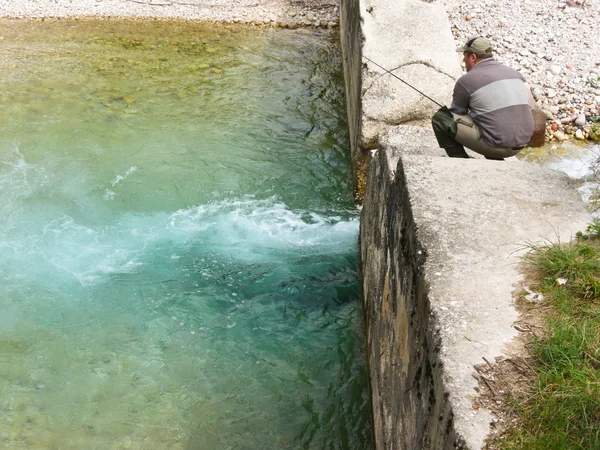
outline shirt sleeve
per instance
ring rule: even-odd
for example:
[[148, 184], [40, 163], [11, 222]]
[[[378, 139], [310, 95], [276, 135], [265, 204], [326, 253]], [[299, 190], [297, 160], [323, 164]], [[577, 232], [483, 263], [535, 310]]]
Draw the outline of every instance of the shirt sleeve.
[[453, 112], [459, 114], [467, 114], [469, 106], [469, 101], [470, 97], [468, 93], [464, 87], [458, 81], [454, 88], [452, 103], [450, 109]]

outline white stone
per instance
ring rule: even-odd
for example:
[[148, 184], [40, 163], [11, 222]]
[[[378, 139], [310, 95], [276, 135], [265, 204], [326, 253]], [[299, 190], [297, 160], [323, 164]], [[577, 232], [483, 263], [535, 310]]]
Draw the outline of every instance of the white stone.
[[558, 114], [559, 111], [559, 107], [555, 105], [551, 105], [547, 107], [548, 111], [555, 115]]
[[586, 118], [584, 114], [579, 114], [581, 115], [578, 115], [574, 122], [576, 126], [582, 126], [585, 124], [586, 120]]
[[581, 129], [577, 129], [575, 133], [575, 138], [579, 140], [584, 140], [586, 139], [584, 134], [582, 130]]

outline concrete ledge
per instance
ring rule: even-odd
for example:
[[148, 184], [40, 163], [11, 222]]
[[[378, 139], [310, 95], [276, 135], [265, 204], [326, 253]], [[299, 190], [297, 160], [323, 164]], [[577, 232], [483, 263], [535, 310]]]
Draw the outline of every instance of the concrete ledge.
[[480, 449], [489, 430], [490, 412], [472, 409], [474, 390], [473, 365], [502, 354], [516, 332], [512, 326], [517, 317], [513, 304], [513, 290], [520, 279], [517, 264], [526, 242], [560, 238], [565, 241], [588, 224], [589, 217], [584, 205], [565, 175], [527, 164], [478, 160], [461, 160], [425, 155], [397, 146], [389, 146], [389, 138], [370, 161], [366, 196], [361, 221], [361, 263], [363, 274], [377, 447], [381, 449], [410, 448], [430, 449], [453, 448]]
[[378, 134], [387, 127], [423, 118], [430, 118], [439, 107], [402, 82], [383, 71], [380, 65], [441, 104], [446, 104], [451, 95], [455, 81], [461, 75], [459, 62], [445, 9], [440, 5], [417, 0], [405, 0], [401, 2], [391, 2], [387, 0], [361, 0], [362, 31], [365, 37], [362, 52], [365, 58], [362, 87], [362, 149], [376, 148]]
[[439, 107], [403, 83], [384, 71], [382, 67], [392, 72], [441, 104], [445, 104], [450, 100], [455, 80], [461, 73], [449, 22], [444, 8], [440, 5], [417, 0], [405, 0], [401, 2], [386, 0], [346, 0], [341, 2], [340, 13], [341, 38], [346, 86], [346, 95], [352, 157], [355, 167], [359, 166], [367, 151], [378, 147], [379, 134], [389, 127], [424, 118], [429, 119]]
[[408, 156], [402, 158], [419, 238], [427, 255], [424, 273], [431, 308], [441, 339], [440, 357], [444, 367], [444, 381], [455, 416], [456, 431], [465, 439], [468, 448], [480, 448], [489, 432], [490, 414], [484, 410], [473, 411], [471, 398], [475, 393], [476, 382], [472, 376], [474, 365], [503, 354], [506, 346], [516, 334], [513, 324], [518, 318], [513, 305], [513, 292], [521, 278], [517, 265], [527, 242], [556, 241], [559, 237], [564, 241], [571, 240], [576, 232], [584, 229], [590, 219], [580, 197], [565, 175], [523, 163], [493, 162], [482, 160], [458, 160], [447, 158]]
[[400, 155], [416, 155], [446, 157], [446, 153], [438, 144], [433, 131], [431, 127], [427, 128], [417, 126], [405, 125], [390, 127], [386, 128], [380, 135], [380, 146], [386, 150], [386, 154], [396, 154], [395, 164], [397, 164]]

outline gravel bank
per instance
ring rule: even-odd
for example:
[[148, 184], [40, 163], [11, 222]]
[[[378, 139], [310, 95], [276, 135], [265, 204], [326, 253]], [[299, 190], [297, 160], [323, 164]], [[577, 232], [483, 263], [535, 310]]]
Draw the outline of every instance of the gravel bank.
[[103, 18], [114, 17], [127, 17], [202, 20], [232, 23], [250, 23], [261, 25], [295, 28], [300, 27], [325, 27], [332, 28], [338, 26], [339, 9], [337, 0], [2, 0], [0, 4], [0, 17], [19, 18], [40, 18], [99, 17]]
[[600, 0], [526, 0], [508, 1], [486, 0], [440, 0], [447, 10], [457, 45], [474, 36], [483, 35], [490, 38], [496, 50], [497, 59], [521, 72], [530, 84], [534, 96], [548, 116], [547, 139], [563, 141], [569, 135], [582, 140], [590, 137], [600, 141], [600, 133], [594, 136], [594, 121], [600, 119]]

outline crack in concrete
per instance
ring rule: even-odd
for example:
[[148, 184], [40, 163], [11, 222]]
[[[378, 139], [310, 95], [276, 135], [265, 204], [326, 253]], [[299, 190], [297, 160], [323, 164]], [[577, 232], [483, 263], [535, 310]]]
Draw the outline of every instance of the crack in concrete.
[[393, 126], [404, 125], [408, 123], [412, 123], [424, 120], [429, 116], [425, 117], [417, 112], [412, 113], [407, 115], [400, 118], [391, 117], [377, 118], [370, 116], [365, 114], [365, 118], [373, 123], [378, 124], [382, 124], [389, 127]]
[[[446, 76], [452, 80], [452, 81], [456, 81], [456, 78], [440, 69], [433, 64], [429, 61], [425, 60], [416, 60], [412, 61], [409, 61], [394, 68], [387, 71], [394, 73], [393, 72], [404, 67], [412, 65], [423, 65], [430, 68], [439, 73]], [[364, 96], [373, 85], [377, 81], [384, 76], [390, 74], [386, 72], [373, 79], [369, 86], [362, 90], [362, 96]], [[369, 72], [368, 65], [367, 66], [367, 72]]]

